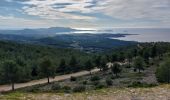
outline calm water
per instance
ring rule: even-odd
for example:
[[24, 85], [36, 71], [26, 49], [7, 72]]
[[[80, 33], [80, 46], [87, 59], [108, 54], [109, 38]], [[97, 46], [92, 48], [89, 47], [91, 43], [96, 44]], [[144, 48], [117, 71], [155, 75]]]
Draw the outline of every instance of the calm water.
[[117, 38], [116, 39], [131, 41], [146, 42], [160, 42], [158, 41], [170, 42], [170, 28], [168, 29], [143, 29], [145, 28], [141, 29], [137, 28], [139, 29], [113, 29], [115, 33], [122, 33], [133, 34], [137, 34], [135, 35], [129, 35], [125, 37]]

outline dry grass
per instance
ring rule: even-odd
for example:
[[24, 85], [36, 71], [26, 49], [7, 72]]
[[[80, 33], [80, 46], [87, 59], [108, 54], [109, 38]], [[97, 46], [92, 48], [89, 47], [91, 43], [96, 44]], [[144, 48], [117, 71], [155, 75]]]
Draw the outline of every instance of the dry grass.
[[0, 98], [0, 100], [170, 100], [170, 85], [160, 85], [160, 86], [149, 88], [111, 88], [98, 90], [94, 91], [90, 91], [81, 93], [74, 93], [70, 94], [58, 93], [18, 93], [18, 92], [6, 94], [2, 95], [1, 93]]

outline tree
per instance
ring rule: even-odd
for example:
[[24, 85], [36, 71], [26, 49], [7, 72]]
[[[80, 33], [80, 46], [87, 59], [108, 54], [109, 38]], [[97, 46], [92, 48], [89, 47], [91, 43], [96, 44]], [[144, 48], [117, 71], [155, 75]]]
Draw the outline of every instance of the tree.
[[124, 52], [120, 52], [118, 56], [118, 60], [121, 62], [122, 62], [126, 59], [125, 58]]
[[5, 61], [2, 66], [2, 73], [4, 80], [5, 81], [10, 82], [12, 86], [12, 90], [14, 90], [14, 83], [16, 83], [22, 76], [22, 69], [15, 63], [17, 62], [12, 61], [8, 60], [10, 61]]
[[87, 60], [85, 63], [85, 70], [89, 71], [90, 73], [91, 76], [91, 70], [94, 68], [92, 64], [91, 60]]
[[112, 53], [111, 60], [112, 63], [118, 60], [118, 55], [114, 53], [113, 55]]
[[39, 75], [38, 74], [37, 67], [32, 67], [31, 76], [35, 77]]
[[144, 59], [141, 57], [140, 56], [136, 57], [136, 59], [134, 60], [134, 64], [133, 64], [135, 69], [138, 69], [139, 72], [139, 74], [141, 70], [144, 70], [145, 64]]
[[157, 47], [157, 53], [159, 57], [160, 61], [163, 55], [164, 51], [164, 50], [168, 50], [161, 47]]
[[74, 72], [78, 71], [79, 70], [78, 63], [78, 62], [74, 56], [72, 56], [69, 63], [70, 69]]
[[52, 77], [56, 76], [55, 75], [55, 69], [53, 65], [52, 64], [51, 60], [47, 58], [46, 58], [42, 60], [39, 66], [40, 66], [40, 74], [41, 72], [42, 76], [47, 77], [48, 81], [49, 84], [50, 82], [49, 78]]
[[111, 57], [109, 55], [105, 55], [105, 57], [107, 61], [107, 62], [111, 62]]
[[21, 82], [29, 81], [31, 78], [31, 69], [27, 64], [24, 59], [25, 58], [19, 57], [17, 57], [15, 62], [16, 62], [17, 65], [21, 68], [22, 68], [22, 72], [23, 70], [22, 75], [24, 78], [19, 80]]
[[148, 48], [146, 48], [143, 53], [143, 57], [146, 63], [148, 64], [149, 63], [150, 51]]
[[66, 62], [64, 59], [61, 59], [59, 66], [56, 70], [56, 72], [63, 73], [67, 72], [68, 69], [66, 69], [66, 65], [67, 67]]
[[130, 63], [132, 60], [133, 56], [131, 52], [129, 50], [126, 54], [126, 55], [128, 62], [128, 67], [130, 67]]
[[164, 62], [163, 60], [163, 64], [162, 62], [158, 68], [157, 67], [156, 74], [157, 80], [160, 82], [166, 83], [170, 83], [170, 57], [168, 60], [167, 58]]
[[157, 56], [157, 47], [155, 43], [151, 49], [151, 57], [153, 58]]
[[101, 56], [98, 56], [94, 58], [94, 60], [95, 66], [101, 70], [101, 65], [100, 67], [101, 63]]
[[121, 72], [121, 68], [120, 64], [116, 63], [114, 63], [114, 64], [111, 68], [112, 73], [116, 75], [117, 78], [119, 76], [117, 75]]
[[137, 48], [133, 49], [132, 55], [136, 58], [138, 54], [138, 50], [136, 49]]
[[101, 66], [100, 64], [102, 71], [107, 71], [109, 69], [108, 66], [107, 66], [105, 61], [103, 59], [101, 62]]

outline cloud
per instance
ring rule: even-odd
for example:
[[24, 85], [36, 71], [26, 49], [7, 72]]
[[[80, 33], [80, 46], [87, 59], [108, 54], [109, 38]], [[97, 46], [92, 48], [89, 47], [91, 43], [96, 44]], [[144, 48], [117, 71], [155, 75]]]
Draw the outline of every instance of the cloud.
[[[99, 13], [107, 15], [112, 17], [115, 18], [123, 20], [131, 20], [138, 19], [145, 20], [143, 19], [152, 20], [162, 21], [169, 20], [170, 18], [170, 11], [169, 13], [170, 7], [170, 1], [168, 0], [120, 0], [104, 0], [106, 1], [100, 0], [26, 0], [22, 3], [28, 5], [24, 7], [23, 8], [24, 12], [29, 15], [40, 16], [41, 18], [56, 19], [65, 19], [63, 18], [70, 19], [84, 19], [88, 20], [97, 18], [100, 16], [91, 16], [87, 14], [94, 13]], [[74, 12], [78, 12], [79, 13], [74, 13]]]
[[[83, 13], [88, 13], [92, 12], [92, 8], [88, 8], [93, 5], [93, 0], [29, 0], [31, 1], [26, 1], [21, 3], [26, 5], [28, 6], [23, 7], [24, 14], [25, 13], [29, 15], [40, 16], [41, 18], [56, 19], [65, 19], [63, 18], [70, 19], [83, 19], [87, 20], [94, 19], [96, 18], [92, 16], [83, 15]], [[78, 12], [81, 14], [74, 14], [70, 12]]]
[[49, 20], [35, 20], [20, 18], [15, 17], [11, 15], [12, 16], [0, 16], [0, 24], [1, 28], [10, 28], [8, 27], [13, 28], [32, 28], [47, 27], [52, 27], [57, 25], [53, 22], [55, 21]]
[[156, 20], [160, 21], [165, 20], [170, 20], [170, 0], [110, 0], [106, 8], [101, 11], [107, 15], [111, 16], [115, 18], [126, 20], [143, 19], [152, 20]]
[[[122, 27], [120, 26], [126, 27], [130, 26], [131, 27], [145, 27], [143, 26], [152, 27], [169, 27], [170, 25], [170, 0], [3, 0], [1, 1], [0, 0], [0, 4], [5, 5], [5, 6], [2, 7], [14, 9], [13, 8], [18, 10], [18, 12], [17, 12], [13, 10], [4, 10], [6, 11], [1, 10], [0, 11], [0, 15], [7, 15], [4, 13], [15, 14], [16, 14], [16, 17], [9, 19], [11, 18], [10, 17], [6, 18], [11, 20], [11, 22], [8, 21], [8, 24], [11, 24], [12, 22], [16, 22], [17, 23], [16, 21], [12, 21], [16, 19], [20, 22], [22, 22], [26, 25], [27, 24], [32, 25], [32, 23], [36, 24], [40, 26], [58, 26], [81, 27], [117, 27], [115, 26]], [[1, 16], [0, 18], [2, 22], [5, 18]], [[23, 18], [16, 18], [17, 16]], [[2, 1], [6, 1], [4, 4]], [[4, 24], [6, 23], [2, 23], [0, 25]], [[11, 11], [9, 12], [5, 12], [7, 11]], [[1, 14], [2, 11], [3, 14]], [[52, 23], [52, 25], [49, 24]]]
[[57, 20], [41, 19], [33, 19], [19, 18], [12, 15], [10, 16], [1, 16], [0, 14], [0, 29], [6, 29], [13, 28], [11, 29], [20, 28], [41, 28], [56, 27], [69, 27], [73, 28], [84, 27], [84, 28], [88, 27], [86, 28], [90, 27], [94, 27], [98, 24], [92, 23], [91, 23], [87, 20], [75, 20], [77, 21], [68, 19], [63, 20], [57, 19]]

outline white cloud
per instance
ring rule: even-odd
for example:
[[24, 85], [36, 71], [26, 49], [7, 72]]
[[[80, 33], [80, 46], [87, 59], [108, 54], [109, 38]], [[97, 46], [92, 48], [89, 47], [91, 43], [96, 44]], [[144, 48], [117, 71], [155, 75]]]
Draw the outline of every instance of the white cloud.
[[[122, 27], [120, 26], [126, 27], [130, 26], [131, 27], [145, 27], [143, 26], [150, 27], [170, 27], [170, 0], [16, 0], [18, 2], [16, 3], [24, 4], [24, 7], [21, 9], [23, 13], [27, 15], [37, 16], [41, 18], [42, 19], [36, 20], [27, 20], [23, 18], [18, 18], [17, 21], [22, 22], [26, 25], [27, 24], [31, 25], [36, 26], [36, 24], [40, 26], [56, 26], [60, 25], [72, 27], [117, 27], [115, 26]], [[13, 19], [17, 19], [10, 16], [7, 18], [0, 16], [0, 21], [6, 23], [2, 20], [6, 19], [14, 20], [8, 23], [17, 22]], [[16, 1], [14, 0], [5, 0], [9, 2]], [[104, 16], [103, 15], [109, 16], [109, 18]], [[93, 14], [95, 13], [99, 13], [97, 15]], [[102, 16], [98, 15], [101, 14]]]
[[[29, 1], [22, 2], [23, 4], [27, 4], [28, 6], [23, 7], [24, 12], [28, 14], [29, 15], [34, 15], [39, 16], [43, 18], [54, 19], [65, 19], [63, 18], [70, 19], [94, 19], [94, 17], [77, 14], [69, 13], [67, 12], [76, 12], [85, 13], [92, 12], [90, 11], [92, 10], [87, 7], [92, 5], [91, 1], [92, 2], [94, 0], [31, 0]], [[59, 6], [61, 6], [63, 4], [63, 8], [54, 8]], [[68, 4], [64, 5], [66, 3]]]
[[103, 9], [103, 13], [104, 13], [115, 18], [127, 20], [141, 19], [154, 20], [170, 20], [170, 0], [110, 0], [105, 9]]
[[23, 10], [24, 8], [24, 13], [28, 14], [29, 15], [40, 16], [41, 18], [52, 19], [93, 19], [93, 17], [78, 15], [70, 14], [68, 13], [60, 12], [50, 6], [36, 6], [38, 7], [34, 7], [28, 8], [30, 7], [24, 7]]
[[58, 19], [54, 20], [44, 19], [40, 19], [32, 20], [34, 19], [29, 19], [14, 17], [13, 15], [9, 16], [1, 16], [0, 14], [0, 29], [4, 29], [8, 28], [6, 29], [13, 28], [11, 29], [16, 28], [41, 28], [56, 27], [69, 27], [73, 28], [84, 27], [84, 28], [88, 27], [86, 28], [91, 27], [95, 27], [96, 25], [95, 23], [91, 23], [87, 20], [75, 20], [77, 21], [71, 20], [66, 20], [68, 19], [62, 20]]
[[[94, 17], [88, 16], [72, 13], [70, 12], [78, 12], [83, 14], [84, 13], [88, 14], [89, 13], [95, 13], [97, 12], [105, 14], [114, 18], [126, 20], [140, 19], [155, 20], [163, 21], [168, 20], [170, 19], [170, 0], [103, 0], [105, 1], [101, 0], [31, 0], [23, 2], [23, 4], [27, 4], [28, 6], [23, 8], [24, 12], [30, 15], [34, 15], [39, 16], [43, 18], [54, 19], [65, 19], [63, 18], [70, 19], [85, 19], [89, 20], [90, 19], [94, 19]], [[59, 4], [63, 4], [63, 7], [56, 8], [54, 7], [60, 6], [62, 6]], [[66, 3], [68, 4], [66, 5], [64, 5]]]
[[15, 28], [19, 28], [17, 27], [22, 28], [32, 28], [47, 27], [52, 27], [57, 25], [53, 22], [55, 21], [49, 20], [33, 20], [29, 19], [19, 18], [12, 16], [0, 16], [0, 27], [3, 28], [7, 27], [10, 28], [8, 27]]

